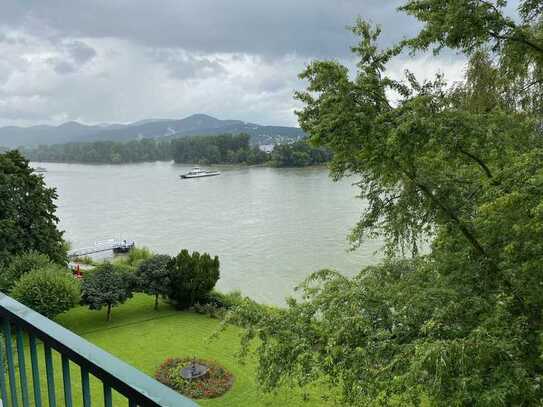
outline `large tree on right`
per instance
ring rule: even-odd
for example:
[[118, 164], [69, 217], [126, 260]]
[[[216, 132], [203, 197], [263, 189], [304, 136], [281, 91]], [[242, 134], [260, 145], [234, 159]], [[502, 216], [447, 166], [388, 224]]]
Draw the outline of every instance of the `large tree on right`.
[[[336, 61], [315, 61], [300, 76], [308, 82], [307, 90], [296, 94], [305, 107], [298, 113], [300, 123], [314, 144], [334, 151], [331, 172], [334, 177], [356, 176], [366, 208], [351, 236], [353, 245], [361, 245], [368, 236], [384, 237], [388, 256], [383, 264], [363, 270], [356, 278], [348, 279], [332, 271], [319, 271], [302, 284], [303, 298], [289, 300], [287, 309], [268, 313], [248, 302], [237, 310], [235, 318], [247, 327], [245, 346], [251, 338], [259, 337], [255, 345], [259, 363], [258, 380], [268, 390], [285, 383], [301, 385], [323, 379], [340, 390], [344, 402], [354, 405], [538, 405], [543, 398], [543, 314], [543, 135], [542, 131], [543, 85], [543, 1], [521, 1], [516, 19], [504, 13], [505, 1], [463, 0], [409, 0], [401, 9], [419, 19], [424, 24], [418, 37], [384, 50], [378, 47], [380, 30], [359, 19], [353, 29], [360, 41], [353, 49], [359, 60], [355, 76]], [[403, 81], [387, 76], [386, 66], [396, 55], [432, 48], [436, 53], [446, 46], [465, 53], [469, 61], [463, 83], [448, 84], [442, 76], [423, 82], [407, 71]], [[429, 250], [418, 251], [424, 241]]]

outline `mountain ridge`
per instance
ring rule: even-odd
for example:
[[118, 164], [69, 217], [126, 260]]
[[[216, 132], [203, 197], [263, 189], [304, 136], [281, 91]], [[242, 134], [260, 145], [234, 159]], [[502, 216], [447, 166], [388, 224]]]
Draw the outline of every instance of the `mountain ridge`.
[[57, 126], [45, 125], [38, 125], [26, 127], [10, 126], [0, 127], [0, 146], [12, 148], [22, 146], [29, 146], [100, 141], [126, 141], [145, 138], [179, 137], [197, 135], [208, 135], [228, 133], [246, 133], [250, 135], [253, 142], [259, 144], [264, 144], [289, 140], [294, 140], [306, 137], [302, 129], [296, 127], [263, 125], [236, 120], [222, 120], [206, 114], [198, 113], [179, 119], [145, 119], [126, 124], [110, 123], [104, 123], [93, 125], [88, 125], [73, 121], [63, 123]]

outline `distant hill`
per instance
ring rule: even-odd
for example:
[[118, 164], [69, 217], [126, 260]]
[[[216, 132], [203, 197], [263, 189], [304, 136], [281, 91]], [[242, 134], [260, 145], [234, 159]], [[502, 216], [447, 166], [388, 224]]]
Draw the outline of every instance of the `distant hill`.
[[55, 144], [100, 141], [125, 141], [144, 138], [179, 137], [191, 135], [208, 135], [228, 133], [246, 133], [250, 135], [252, 143], [265, 144], [290, 140], [296, 140], [304, 137], [304, 133], [300, 128], [279, 126], [267, 126], [235, 120], [221, 120], [205, 114], [195, 114], [180, 120], [160, 119], [147, 119], [129, 124], [111, 124], [85, 125], [75, 122], [70, 122], [55, 126], [48, 126], [44, 125], [28, 127], [18, 127], [14, 126], [0, 127], [0, 145], [8, 147], [27, 146], [46, 144]]

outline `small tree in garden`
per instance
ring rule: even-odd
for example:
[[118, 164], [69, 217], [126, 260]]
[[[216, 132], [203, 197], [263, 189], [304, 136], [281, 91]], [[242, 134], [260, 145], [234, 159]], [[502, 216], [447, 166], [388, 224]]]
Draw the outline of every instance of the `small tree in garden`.
[[61, 313], [69, 310], [79, 303], [80, 295], [80, 286], [78, 281], [61, 266], [49, 266], [43, 269], [36, 269], [25, 274], [16, 282], [11, 292], [11, 296], [20, 302], [49, 318], [53, 318]]
[[213, 258], [207, 253], [201, 254], [195, 251], [191, 254], [186, 250], [182, 250], [177, 256], [172, 259], [169, 265], [171, 282], [168, 292], [169, 299], [178, 307], [184, 309], [193, 305], [199, 300], [209, 293], [214, 287], [219, 278], [219, 270], [220, 264], [217, 255]]
[[23, 275], [37, 269], [42, 269], [53, 265], [49, 257], [36, 251], [30, 251], [16, 255], [11, 258], [7, 266], [0, 271], [0, 290], [8, 292]]
[[123, 303], [128, 299], [132, 297], [132, 279], [128, 272], [110, 263], [104, 263], [91, 272], [85, 273], [82, 283], [82, 302], [89, 307], [89, 309], [99, 310], [103, 307], [107, 307], [107, 321], [111, 320], [111, 308]]
[[167, 255], [155, 255], [150, 258], [142, 261], [136, 270], [136, 274], [135, 277], [137, 290], [144, 293], [155, 296], [154, 310], [158, 310], [159, 295], [167, 295], [170, 282], [170, 273], [168, 267], [171, 260], [171, 257]]

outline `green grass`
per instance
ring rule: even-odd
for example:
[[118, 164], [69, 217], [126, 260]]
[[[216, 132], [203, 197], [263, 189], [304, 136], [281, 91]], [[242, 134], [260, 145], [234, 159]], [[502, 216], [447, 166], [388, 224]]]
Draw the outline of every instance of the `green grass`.
[[[111, 323], [105, 321], [105, 311], [91, 311], [83, 307], [76, 308], [58, 318], [59, 323], [135, 367], [152, 376], [160, 363], [168, 357], [194, 356], [205, 359], [214, 359], [232, 372], [236, 376], [233, 388], [222, 397], [210, 400], [200, 400], [199, 404], [206, 406], [309, 406], [333, 405], [320, 397], [320, 393], [329, 394], [326, 389], [312, 389], [304, 401], [301, 390], [284, 388], [274, 394], [267, 394], [259, 391], [255, 382], [255, 365], [251, 360], [244, 365], [240, 364], [235, 354], [239, 347], [240, 330], [236, 327], [230, 326], [215, 339], [210, 338], [219, 326], [219, 322], [206, 316], [193, 313], [176, 311], [166, 304], [161, 304], [159, 311], [153, 311], [153, 298], [145, 295], [137, 295], [127, 303], [114, 309]], [[95, 380], [92, 384], [93, 398], [98, 406], [102, 402], [102, 393], [100, 383]], [[61, 387], [62, 379], [60, 365], [60, 360], [56, 360], [56, 383], [59, 390], [57, 397], [62, 402]], [[80, 373], [75, 367], [72, 371], [72, 383], [80, 383]], [[74, 391], [74, 405], [81, 405], [78, 387]], [[42, 389], [45, 389], [45, 378], [42, 376]], [[113, 405], [125, 405], [119, 399]]]

